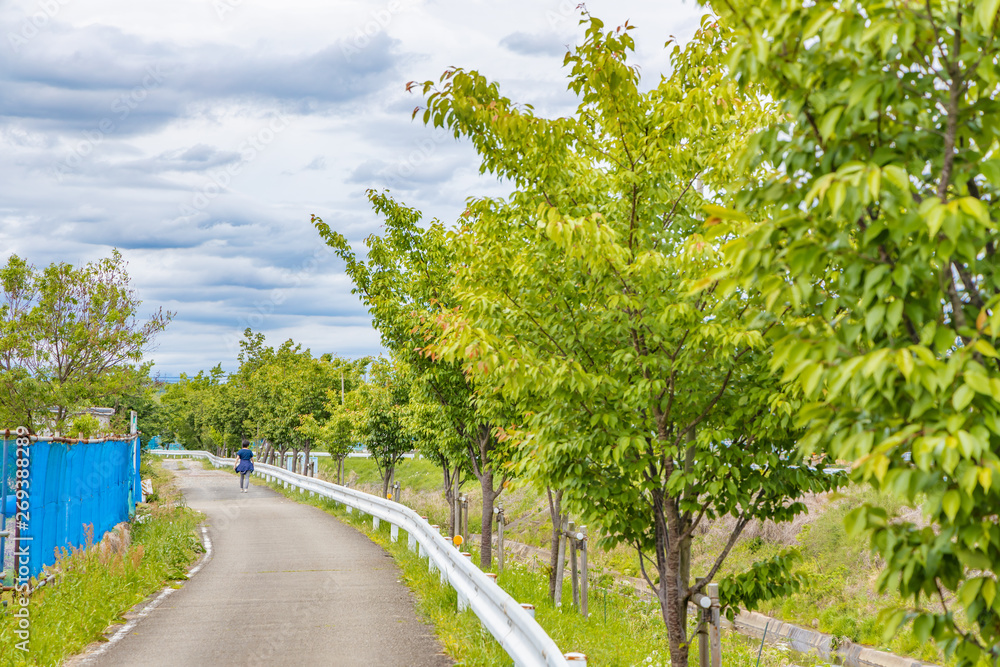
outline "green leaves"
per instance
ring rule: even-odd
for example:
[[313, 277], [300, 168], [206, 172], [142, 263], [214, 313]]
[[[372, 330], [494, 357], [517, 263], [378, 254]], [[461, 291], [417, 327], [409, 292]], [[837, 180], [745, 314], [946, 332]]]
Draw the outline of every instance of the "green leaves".
[[[934, 638], [963, 665], [974, 665], [981, 653], [1000, 658], [1000, 618], [975, 585], [964, 588], [968, 568], [982, 568], [995, 578], [1000, 555], [993, 511], [1000, 501], [992, 472], [1000, 467], [1000, 369], [995, 351], [999, 277], [995, 257], [1000, 175], [995, 153], [1000, 135], [996, 89], [1000, 81], [1000, 44], [994, 39], [998, 2], [930, 3], [924, 6], [875, 2], [792, 4], [764, 0], [764, 4], [739, 1], [713, 5], [737, 32], [733, 72], [742, 84], [763, 84], [781, 104], [790, 123], [760, 130], [742, 159], [757, 171], [733, 187], [735, 208], [760, 221], [744, 241], [726, 247], [736, 284], [759, 289], [770, 311], [782, 319], [776, 328], [781, 344], [772, 364], [784, 370], [784, 380], [810, 398], [795, 423], [808, 429], [805, 445], [851, 462], [854, 479], [901, 493], [908, 503], [922, 503], [935, 530], [886, 525], [864, 508], [847, 517], [851, 532], [869, 534], [887, 565], [884, 581], [921, 606], [940, 591], [960, 595], [974, 632], [958, 629], [952, 615], [892, 615], [890, 629], [911, 619], [920, 638]], [[765, 55], [751, 47], [765, 35], [772, 45]]]
[[[131, 288], [124, 258], [116, 249], [110, 257], [76, 268], [67, 264], [53, 264], [39, 271], [14, 254], [0, 270], [0, 410], [0, 421], [42, 429], [62, 430], [71, 409], [135, 391], [146, 378], [149, 366], [140, 364], [143, 355], [172, 317], [172, 313], [157, 310], [148, 321], [140, 321], [136, 314], [141, 303]], [[48, 417], [50, 408], [55, 410], [54, 423]]]

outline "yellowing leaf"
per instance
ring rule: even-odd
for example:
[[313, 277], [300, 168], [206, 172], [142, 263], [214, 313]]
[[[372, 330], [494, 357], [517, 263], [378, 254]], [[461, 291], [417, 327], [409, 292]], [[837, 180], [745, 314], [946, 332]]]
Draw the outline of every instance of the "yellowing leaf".
[[944, 497], [942, 499], [942, 508], [949, 520], [954, 520], [961, 505], [961, 498], [959, 492], [955, 488], [945, 493]]
[[897, 364], [905, 380], [909, 381], [911, 375], [914, 367], [914, 362], [911, 353], [906, 349], [902, 349], [897, 352]]
[[958, 199], [958, 204], [961, 210], [973, 217], [982, 224], [987, 225], [991, 222], [988, 211], [985, 205], [979, 199], [969, 196]]
[[824, 140], [829, 138], [833, 134], [837, 124], [843, 112], [843, 107], [837, 106], [827, 112], [823, 117], [819, 124], [819, 131], [821, 136]]
[[992, 33], [992, 27], [996, 17], [1000, 4], [1000, 0], [981, 0], [976, 7], [975, 14], [975, 19], [986, 33]]
[[929, 236], [933, 239], [937, 234], [943, 223], [944, 217], [947, 212], [946, 205], [938, 204], [929, 209], [925, 216], [925, 223], [927, 224]]
[[979, 339], [974, 343], [973, 348], [985, 356], [993, 358], [997, 358], [1000, 357], [993, 345], [983, 339]]
[[908, 175], [905, 169], [897, 165], [887, 165], [882, 168], [882, 172], [888, 181], [901, 190], [909, 190], [910, 184]]
[[964, 376], [965, 383], [977, 392], [986, 395], [992, 395], [989, 379], [985, 374], [978, 372], [966, 372]]
[[984, 491], [989, 492], [992, 484], [992, 469], [983, 467], [985, 468], [979, 468], [977, 475], [979, 484], [983, 487]]
[[878, 200], [880, 192], [882, 172], [876, 168], [870, 170], [868, 173], [868, 184], [870, 195], [873, 200]]
[[955, 410], [960, 412], [966, 408], [971, 402], [976, 392], [967, 384], [962, 384], [955, 392], [952, 397], [952, 403]]
[[744, 222], [749, 221], [749, 218], [743, 213], [720, 206], [712, 204], [703, 204], [703, 210], [712, 218], [718, 218], [722, 220], [732, 220]]

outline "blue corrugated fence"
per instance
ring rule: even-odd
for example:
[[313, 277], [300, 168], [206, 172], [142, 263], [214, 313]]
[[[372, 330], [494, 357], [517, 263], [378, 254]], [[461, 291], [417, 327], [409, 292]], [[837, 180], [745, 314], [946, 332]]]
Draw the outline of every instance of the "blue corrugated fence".
[[[138, 438], [79, 441], [32, 437], [26, 445], [19, 446], [14, 438], [3, 441], [5, 468], [4, 480], [0, 487], [0, 526], [7, 524], [15, 550], [8, 547], [4, 564], [7, 571], [23, 578], [27, 565], [27, 576], [34, 577], [46, 566], [55, 563], [57, 549], [86, 546], [88, 529], [95, 543], [117, 524], [130, 518], [140, 497], [139, 457], [140, 451]], [[27, 486], [17, 486], [17, 469], [27, 470]], [[17, 497], [17, 488], [26, 489], [28, 494]], [[17, 563], [9, 560], [14, 550], [18, 552]]]

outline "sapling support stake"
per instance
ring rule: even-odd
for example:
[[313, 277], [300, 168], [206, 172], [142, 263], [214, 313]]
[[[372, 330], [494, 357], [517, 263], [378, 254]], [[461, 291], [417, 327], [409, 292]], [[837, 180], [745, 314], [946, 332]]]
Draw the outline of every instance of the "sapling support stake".
[[762, 641], [758, 651], [757, 661], [755, 667], [759, 667], [763, 646], [766, 639], [766, 635], [769, 624], [769, 620], [765, 625], [765, 627], [762, 636]]
[[575, 522], [570, 521], [568, 524], [568, 533], [566, 537], [569, 541], [570, 561], [571, 583], [573, 605], [578, 608], [580, 604], [579, 592], [577, 554], [575, 528]]
[[585, 620], [588, 616], [588, 575], [587, 552], [587, 543], [586, 526], [581, 526], [578, 535], [580, 538], [581, 579], [581, 613]]
[[568, 526], [568, 518], [563, 520], [562, 527], [558, 537], [559, 541], [558, 546], [555, 579], [554, 604], [557, 608], [561, 606], [562, 587], [564, 571], [564, 562], [566, 553], [566, 534]]

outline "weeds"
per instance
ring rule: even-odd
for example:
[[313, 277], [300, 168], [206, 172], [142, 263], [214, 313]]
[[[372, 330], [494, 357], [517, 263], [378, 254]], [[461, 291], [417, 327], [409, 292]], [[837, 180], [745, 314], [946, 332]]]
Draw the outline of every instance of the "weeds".
[[8, 606], [0, 617], [0, 663], [3, 667], [27, 665], [59, 665], [65, 657], [80, 651], [91, 642], [99, 638], [109, 625], [122, 621], [122, 614], [168, 581], [186, 578], [186, 568], [203, 549], [194, 532], [201, 515], [178, 503], [179, 496], [157, 465], [143, 465], [143, 477], [152, 477], [165, 501], [141, 506], [131, 530], [131, 546], [120, 539], [110, 539], [98, 546], [81, 549], [64, 550], [51, 571], [56, 575], [55, 583], [39, 589], [31, 596], [29, 605], [30, 629], [29, 652], [16, 649], [15, 618], [9, 613], [14, 607]]

